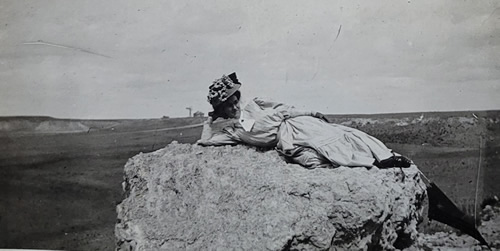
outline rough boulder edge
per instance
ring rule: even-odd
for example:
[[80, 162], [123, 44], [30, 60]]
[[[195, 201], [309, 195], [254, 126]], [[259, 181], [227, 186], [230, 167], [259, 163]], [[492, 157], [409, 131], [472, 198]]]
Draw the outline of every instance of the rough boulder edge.
[[294, 164], [286, 164], [275, 151], [260, 152], [246, 146], [204, 147], [174, 142], [163, 149], [147, 154], [141, 153], [130, 159], [126, 165], [123, 186], [126, 198], [117, 206], [118, 219], [115, 228], [118, 250], [301, 250], [326, 250], [336, 248], [353, 250], [382, 249], [387, 250], [409, 247], [417, 238], [416, 224], [422, 219], [423, 200], [426, 194], [416, 166], [404, 169], [352, 168], [342, 167], [333, 169], [319, 168], [310, 170]]

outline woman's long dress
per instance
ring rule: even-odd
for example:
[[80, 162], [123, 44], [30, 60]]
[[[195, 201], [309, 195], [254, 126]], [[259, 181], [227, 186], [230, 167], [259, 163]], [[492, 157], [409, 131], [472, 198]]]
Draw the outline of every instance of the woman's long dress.
[[304, 112], [284, 104], [256, 98], [244, 106], [238, 122], [223, 129], [221, 134], [216, 135], [209, 140], [208, 144], [213, 145], [232, 144], [243, 143], [259, 147], [273, 147], [292, 161], [307, 167], [312, 167], [329, 163], [335, 166], [359, 166], [372, 167], [374, 162], [389, 158], [393, 155], [392, 151], [377, 139], [359, 130], [336, 124], [328, 123], [320, 119], [313, 117], [311, 112]]

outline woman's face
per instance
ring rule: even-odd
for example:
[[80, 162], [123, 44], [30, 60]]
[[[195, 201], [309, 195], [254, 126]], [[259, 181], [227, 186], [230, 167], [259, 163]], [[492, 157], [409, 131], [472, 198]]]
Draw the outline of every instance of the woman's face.
[[229, 118], [238, 118], [240, 115], [240, 111], [239, 100], [237, 96], [235, 95], [233, 95], [230, 97], [224, 102], [223, 107], [223, 111], [227, 116]]

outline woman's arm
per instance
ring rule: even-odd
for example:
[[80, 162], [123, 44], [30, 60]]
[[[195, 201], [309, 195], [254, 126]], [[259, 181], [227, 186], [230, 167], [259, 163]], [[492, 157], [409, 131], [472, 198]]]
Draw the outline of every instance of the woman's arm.
[[198, 141], [205, 141], [211, 138], [213, 134], [212, 131], [211, 125], [213, 121], [213, 119], [210, 115], [206, 121], [204, 121], [203, 126], [201, 137], [202, 138]]
[[223, 133], [218, 133], [214, 134], [212, 128], [213, 119], [209, 115], [209, 117], [204, 123], [202, 132], [201, 139], [196, 142], [198, 145], [205, 146], [212, 146], [231, 145], [235, 145], [239, 142], [235, 140], [228, 136], [227, 134]]
[[255, 99], [255, 102], [260, 105], [264, 107], [271, 107], [274, 109], [278, 110], [280, 112], [284, 119], [300, 117], [301, 116], [310, 116], [329, 122], [327, 118], [323, 114], [319, 112], [307, 111], [298, 109], [291, 105], [288, 105], [281, 103], [270, 101], [265, 101], [261, 99]]
[[325, 116], [321, 113], [319, 112], [309, 111], [297, 109], [293, 106], [282, 103], [266, 100], [264, 100], [260, 98], [255, 98], [254, 100], [259, 106], [264, 107], [269, 107], [277, 110], [280, 112], [284, 119], [293, 118], [301, 116], [310, 116], [318, 118], [323, 120], [327, 122], [329, 122]]

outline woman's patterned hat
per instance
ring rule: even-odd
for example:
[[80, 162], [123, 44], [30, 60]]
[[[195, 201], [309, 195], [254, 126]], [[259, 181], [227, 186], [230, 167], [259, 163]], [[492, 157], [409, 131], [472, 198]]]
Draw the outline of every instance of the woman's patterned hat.
[[223, 74], [222, 78], [217, 79], [213, 81], [213, 83], [209, 86], [208, 101], [214, 108], [218, 106], [225, 101], [230, 97], [241, 87], [241, 83], [237, 79], [236, 73], [233, 72], [227, 76]]

